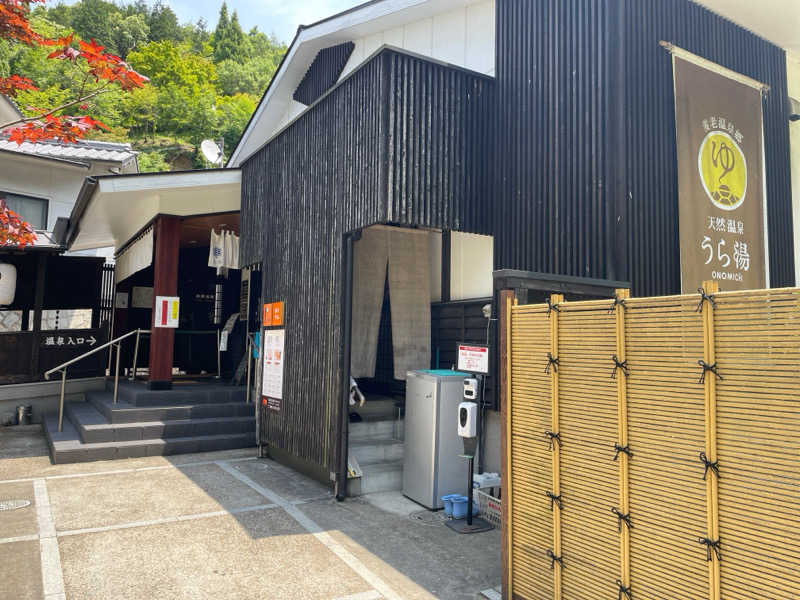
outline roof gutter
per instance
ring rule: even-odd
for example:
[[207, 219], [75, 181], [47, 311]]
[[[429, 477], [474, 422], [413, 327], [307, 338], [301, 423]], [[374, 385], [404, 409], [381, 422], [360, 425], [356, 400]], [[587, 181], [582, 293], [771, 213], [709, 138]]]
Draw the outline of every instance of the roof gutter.
[[79, 192], [76, 202], [71, 212], [64, 240], [65, 245], [69, 248], [74, 242], [80, 230], [79, 224], [96, 190], [99, 186], [99, 179], [96, 177], [86, 177]]

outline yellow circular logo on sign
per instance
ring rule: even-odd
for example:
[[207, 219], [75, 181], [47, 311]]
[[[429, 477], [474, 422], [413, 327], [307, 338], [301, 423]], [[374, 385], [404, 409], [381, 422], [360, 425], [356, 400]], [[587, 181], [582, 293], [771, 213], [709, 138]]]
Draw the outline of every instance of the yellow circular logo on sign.
[[747, 167], [745, 157], [740, 147], [732, 137], [723, 131], [713, 131], [708, 133], [701, 144], [698, 159], [699, 174], [705, 191], [714, 205], [723, 210], [729, 211], [738, 208], [744, 201], [747, 188]]

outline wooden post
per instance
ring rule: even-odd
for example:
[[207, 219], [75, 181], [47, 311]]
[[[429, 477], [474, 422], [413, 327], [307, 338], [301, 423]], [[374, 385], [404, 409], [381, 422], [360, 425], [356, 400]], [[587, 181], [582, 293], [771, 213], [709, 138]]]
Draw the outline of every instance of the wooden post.
[[503, 600], [513, 599], [511, 564], [512, 559], [511, 506], [511, 399], [511, 319], [514, 294], [513, 290], [500, 290], [499, 295], [499, 320], [498, 335], [500, 386], [501, 446], [501, 480], [502, 484], [501, 511], [502, 515], [501, 544], [502, 595]]
[[[706, 459], [711, 463], [717, 463], [717, 421], [716, 374], [711, 371], [704, 371], [705, 417], [705, 449]], [[707, 535], [709, 540], [719, 542], [719, 488], [717, 476], [712, 469], [707, 469], [706, 477], [707, 499]], [[702, 311], [704, 342], [704, 361], [706, 365], [712, 366], [716, 364], [714, 318], [714, 305], [712, 301], [703, 300]], [[709, 577], [709, 600], [720, 600], [721, 595], [720, 576], [720, 564], [715, 551], [710, 551], [711, 559], [708, 563]], [[719, 291], [718, 283], [714, 281], [705, 281], [702, 286], [705, 293], [709, 296]]]
[[[175, 216], [159, 215], [154, 222], [154, 260], [153, 320], [155, 318], [155, 304], [157, 296], [175, 296], [177, 292], [179, 237], [180, 218]], [[154, 389], [171, 389], [174, 341], [174, 329], [155, 327], [154, 320], [150, 337], [149, 370], [149, 388]]]
[[[618, 368], [616, 374], [618, 398], [618, 447], [628, 448], [628, 413], [627, 390], [627, 376], [624, 369]], [[628, 453], [621, 451], [616, 454], [619, 462], [619, 483], [620, 505], [619, 510], [622, 515], [630, 515], [629, 476], [629, 457]], [[625, 588], [631, 588], [630, 553], [630, 528], [620, 520], [620, 581]], [[618, 301], [615, 305], [616, 331], [616, 356], [619, 363], [625, 364], [627, 360], [626, 351], [625, 326], [625, 305]], [[629, 289], [616, 289], [616, 298], [623, 302], [630, 297]]]
[[[553, 560], [554, 580], [554, 600], [562, 600], [562, 565], [561, 514], [560, 503], [553, 507], [553, 554], [558, 560]], [[559, 373], [558, 375], [558, 366], [554, 364], [550, 367], [551, 389], [551, 430], [553, 434], [560, 434]], [[559, 312], [556, 307], [564, 302], [564, 295], [555, 294], [551, 296], [550, 302], [553, 308], [549, 314], [551, 338], [551, 355], [553, 359], [558, 359], [559, 345], [558, 341], [559, 333]], [[553, 495], [557, 497], [561, 496], [560, 481], [560, 443], [554, 439], [552, 445], [552, 463]]]
[[40, 361], [41, 339], [43, 308], [45, 289], [47, 279], [46, 275], [48, 260], [48, 255], [42, 251], [37, 258], [37, 269], [32, 330], [33, 334], [32, 339], [30, 380], [35, 381], [39, 379], [40, 375]]

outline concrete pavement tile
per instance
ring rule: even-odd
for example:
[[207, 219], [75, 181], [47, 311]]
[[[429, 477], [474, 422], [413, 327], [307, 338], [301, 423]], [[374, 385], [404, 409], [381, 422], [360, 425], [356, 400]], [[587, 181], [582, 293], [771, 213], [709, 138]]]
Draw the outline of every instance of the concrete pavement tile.
[[302, 475], [295, 471], [268, 459], [259, 459], [259, 460], [231, 464], [232, 467], [253, 480], [260, 485], [269, 489], [276, 493], [286, 500], [292, 501], [316, 498], [330, 494], [330, 488]]
[[[401, 574], [416, 587], [420, 586], [441, 600], [473, 599], [478, 591], [495, 586], [501, 579], [500, 550], [500, 534], [498, 530], [472, 535], [457, 534], [442, 523], [426, 524], [410, 517], [389, 512], [362, 498], [353, 498], [343, 502], [321, 501], [304, 504], [301, 510], [323, 528], [340, 532], [331, 534], [339, 539], [352, 540], [346, 546], [387, 583], [399, 586], [396, 591], [406, 590]], [[406, 592], [409, 598], [428, 598], [412, 588]]]
[[367, 591], [369, 586], [313, 536], [308, 534], [280, 508], [235, 515], [59, 538], [67, 597], [83, 599], [148, 600], [155, 598], [183, 599], [270, 600], [328, 600]]
[[0, 583], [0, 600], [41, 600], [43, 594], [40, 564], [40, 545], [38, 541], [19, 542], [0, 544], [0, 572], [2, 576]]
[[33, 486], [31, 482], [12, 484], [0, 484], [0, 501], [9, 500], [28, 500], [31, 504], [27, 507], [10, 510], [0, 511], [0, 538], [7, 538], [38, 534], [38, 527]]
[[77, 478], [52, 479], [47, 482], [53, 516], [58, 531], [98, 527], [258, 505], [267, 503], [262, 496], [243, 484], [215, 465], [186, 466], [176, 469], [152, 470]]

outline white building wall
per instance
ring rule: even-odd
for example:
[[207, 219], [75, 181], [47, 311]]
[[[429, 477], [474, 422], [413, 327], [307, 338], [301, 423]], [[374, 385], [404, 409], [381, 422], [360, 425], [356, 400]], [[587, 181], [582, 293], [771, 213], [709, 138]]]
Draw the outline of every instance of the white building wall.
[[[789, 123], [791, 168], [793, 216], [794, 248], [796, 280], [796, 285], [800, 285], [800, 121]], [[787, 54], [787, 70], [788, 96], [800, 102], [800, 55]]]
[[490, 297], [493, 293], [493, 237], [459, 232], [451, 232], [451, 266], [450, 295], [452, 301]]
[[[90, 175], [108, 174], [112, 168], [118, 171], [119, 165], [115, 163], [93, 163], [89, 169], [23, 156], [17, 156], [3, 151], [0, 155], [0, 193], [7, 192], [36, 197], [48, 200], [48, 230], [52, 231], [58, 217], [69, 217], [85, 178]], [[122, 172], [136, 172], [135, 161], [130, 161]]]
[[389, 45], [489, 75], [493, 76], [495, 72], [495, 9], [494, 0], [483, 0], [465, 7], [354, 40], [355, 48], [340, 77], [345, 77], [383, 45]]

